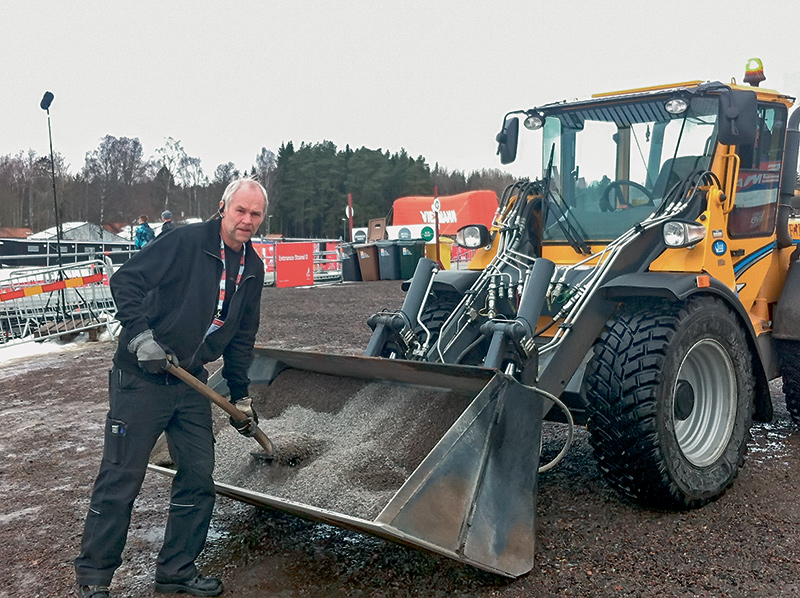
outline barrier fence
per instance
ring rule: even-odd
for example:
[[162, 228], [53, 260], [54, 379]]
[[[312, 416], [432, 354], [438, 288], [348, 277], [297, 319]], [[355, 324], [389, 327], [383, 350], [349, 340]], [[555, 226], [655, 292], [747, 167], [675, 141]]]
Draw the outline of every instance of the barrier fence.
[[[135, 252], [126, 248], [110, 247], [73, 247], [67, 252], [62, 244], [61, 266], [56, 265], [59, 260], [54, 244], [43, 244], [42, 250], [14, 249], [15, 255], [2, 255], [0, 262], [0, 344], [15, 343], [70, 337], [87, 330], [92, 338], [105, 329], [115, 336], [120, 325], [115, 321], [116, 307], [107, 282], [115, 269]], [[253, 245], [265, 264], [265, 284], [280, 286], [300, 286], [343, 282], [340, 239], [253, 239]]]
[[4, 271], [0, 287], [0, 343], [39, 341], [56, 337], [74, 336], [87, 330], [93, 338], [105, 328], [113, 335], [117, 325], [114, 321], [116, 307], [107, 282], [113, 271], [110, 260], [90, 260], [66, 265]]

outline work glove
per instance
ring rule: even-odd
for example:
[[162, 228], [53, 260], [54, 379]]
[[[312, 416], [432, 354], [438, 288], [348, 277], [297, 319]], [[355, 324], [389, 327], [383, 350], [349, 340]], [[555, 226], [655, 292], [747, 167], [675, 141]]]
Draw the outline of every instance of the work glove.
[[240, 411], [247, 416], [246, 420], [237, 421], [231, 417], [229, 420], [231, 424], [238, 432], [244, 436], [251, 437], [256, 434], [258, 420], [258, 416], [252, 405], [252, 400], [248, 395], [236, 401], [232, 401], [233, 405]]
[[152, 374], [159, 374], [168, 368], [169, 364], [178, 365], [177, 360], [173, 354], [168, 355], [167, 351], [158, 343], [154, 339], [152, 330], [148, 329], [134, 337], [128, 344], [128, 350], [136, 355], [139, 367], [145, 371]]

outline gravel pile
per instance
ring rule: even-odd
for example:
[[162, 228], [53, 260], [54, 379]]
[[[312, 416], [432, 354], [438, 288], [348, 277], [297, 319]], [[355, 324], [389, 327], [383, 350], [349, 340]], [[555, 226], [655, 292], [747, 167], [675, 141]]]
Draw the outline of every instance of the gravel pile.
[[427, 388], [423, 389], [383, 383], [369, 382], [290, 370], [281, 373], [269, 387], [254, 390], [256, 410], [262, 414], [259, 425], [275, 444], [278, 455], [274, 464], [265, 465], [250, 456], [251, 442], [245, 441], [231, 428], [223, 428], [217, 437], [215, 480], [277, 497], [369, 520], [373, 520], [469, 403], [471, 396]]

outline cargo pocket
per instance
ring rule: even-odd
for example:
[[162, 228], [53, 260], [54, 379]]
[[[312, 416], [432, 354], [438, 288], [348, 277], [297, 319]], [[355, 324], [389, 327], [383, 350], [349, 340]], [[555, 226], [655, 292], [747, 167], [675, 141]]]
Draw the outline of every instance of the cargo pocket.
[[104, 451], [103, 458], [113, 464], [120, 464], [124, 458], [125, 450], [127, 427], [124, 421], [107, 418], [106, 423]]

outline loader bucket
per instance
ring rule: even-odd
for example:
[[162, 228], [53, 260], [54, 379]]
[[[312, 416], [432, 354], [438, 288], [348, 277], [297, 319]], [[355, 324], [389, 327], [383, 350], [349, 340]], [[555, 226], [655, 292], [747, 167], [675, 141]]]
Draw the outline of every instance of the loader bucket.
[[[254, 505], [268, 507], [443, 555], [486, 571], [513, 578], [529, 572], [533, 565], [537, 476], [544, 401], [538, 393], [498, 371], [488, 368], [259, 348], [250, 371], [251, 389], [260, 418], [259, 426], [274, 440], [278, 457], [273, 465], [259, 465], [247, 460], [248, 442], [230, 429], [217, 436], [217, 493]], [[224, 380], [214, 375], [208, 383], [224, 394]], [[171, 476], [172, 470], [150, 466]], [[304, 450], [289, 456], [300, 444]]]

